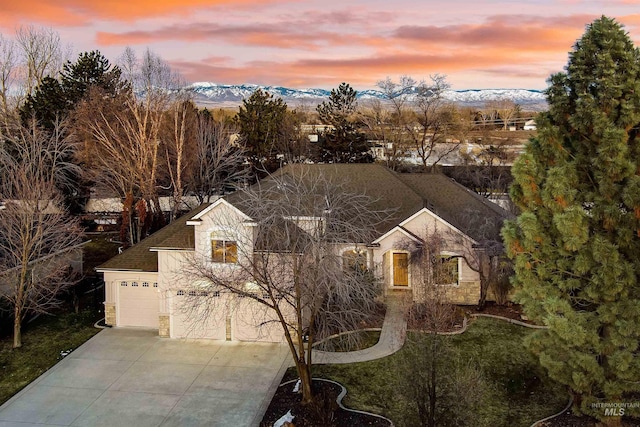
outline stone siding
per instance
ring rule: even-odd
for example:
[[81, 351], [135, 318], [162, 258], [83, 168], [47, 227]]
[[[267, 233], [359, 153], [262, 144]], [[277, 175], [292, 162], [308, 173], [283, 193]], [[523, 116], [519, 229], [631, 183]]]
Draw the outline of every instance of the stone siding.
[[445, 294], [448, 301], [455, 304], [468, 305], [473, 305], [477, 304], [480, 297], [480, 282], [476, 281], [470, 282], [460, 282], [458, 286], [447, 286]]
[[159, 316], [159, 336], [167, 338], [170, 337], [170, 316], [167, 314], [162, 314], [160, 315]]
[[104, 302], [105, 308], [105, 324], [113, 326], [116, 326], [116, 304], [114, 303], [110, 303]]

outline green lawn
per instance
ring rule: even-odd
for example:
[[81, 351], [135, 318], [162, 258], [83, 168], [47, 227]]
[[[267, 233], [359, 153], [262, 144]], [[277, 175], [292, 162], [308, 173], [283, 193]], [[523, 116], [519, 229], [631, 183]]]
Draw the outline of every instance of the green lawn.
[[43, 316], [23, 328], [23, 347], [16, 349], [12, 349], [12, 336], [7, 337], [0, 340], [0, 405], [55, 364], [62, 358], [60, 352], [75, 349], [101, 330], [93, 327], [96, 317], [96, 313], [85, 311], [78, 314], [72, 313], [62, 314], [58, 316]]
[[[522, 343], [522, 339], [533, 330], [497, 320], [480, 318], [474, 321], [464, 334], [447, 337], [463, 357], [479, 366], [487, 383], [486, 399], [477, 412], [476, 426], [507, 427], [528, 427], [536, 420], [558, 412], [566, 405], [568, 396], [563, 387], [550, 381], [534, 357], [527, 352]], [[332, 379], [343, 384], [349, 390], [344, 403], [349, 407], [381, 414], [393, 420], [396, 426], [408, 426], [406, 412], [407, 408], [397, 391], [397, 380], [400, 366], [406, 365], [402, 358], [406, 356], [404, 349], [391, 356], [376, 361], [342, 365], [321, 365], [314, 367], [314, 376]], [[413, 335], [410, 339], [422, 339], [425, 337]]]

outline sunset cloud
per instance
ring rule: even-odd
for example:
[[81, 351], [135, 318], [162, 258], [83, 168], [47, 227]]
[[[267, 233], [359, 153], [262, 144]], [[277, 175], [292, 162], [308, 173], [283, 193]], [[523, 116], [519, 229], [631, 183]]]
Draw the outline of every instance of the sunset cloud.
[[368, 0], [132, 0], [34, 0], [6, 1], [0, 20], [3, 35], [10, 34], [20, 24], [48, 25], [59, 31], [64, 42], [73, 42], [74, 53], [98, 49], [114, 62], [126, 45], [138, 50], [149, 48], [182, 72], [188, 81], [212, 81], [220, 83], [237, 83], [276, 84], [295, 87], [332, 87], [345, 80], [365, 88], [372, 87], [380, 79], [408, 74], [421, 79], [435, 73], [444, 73], [455, 88], [516, 87], [543, 89], [550, 73], [562, 70], [567, 60], [567, 54], [589, 23], [603, 14], [614, 17], [622, 24], [636, 42], [640, 41], [640, 0], [614, 0], [605, 3], [582, 0], [544, 0], [517, 2], [498, 0], [483, 3], [482, 7], [469, 0], [450, 1], [436, 0], [421, 4], [411, 0], [380, 2]]
[[170, 15], [183, 16], [197, 9], [223, 7], [245, 7], [253, 5], [262, 5], [270, 3], [275, 3], [282, 0], [98, 0], [57, 0], [53, 3], [49, 0], [26, 0], [22, 1], [7, 1], [2, 4], [4, 21], [27, 18], [48, 24], [72, 25], [77, 24], [87, 24], [94, 20], [109, 20], [130, 22], [136, 19]]
[[175, 25], [161, 28], [154, 31], [133, 31], [121, 33], [97, 32], [96, 39], [98, 44], [104, 46], [116, 45], [123, 46], [156, 43], [169, 40], [196, 41], [224, 41], [231, 44], [257, 46], [287, 49], [316, 49], [326, 45], [334, 45], [357, 44], [362, 37], [358, 35], [349, 35], [326, 31], [316, 32], [298, 29], [305, 27], [277, 24], [261, 24], [242, 26], [226, 26], [218, 24], [203, 23], [199, 25]]
[[[405, 74], [423, 78], [433, 74], [442, 73], [448, 74], [470, 69], [491, 74], [495, 74], [508, 68], [514, 62], [510, 56], [485, 55], [481, 53], [461, 55], [452, 54], [436, 55], [423, 54], [376, 56], [345, 59], [307, 59], [289, 62], [255, 61], [240, 67], [234, 67], [220, 61], [200, 61], [196, 62], [178, 61], [171, 63], [176, 67], [188, 78], [193, 81], [202, 81], [201, 76], [212, 76], [208, 80], [239, 84], [259, 82], [265, 84], [301, 87], [311, 87], [319, 83], [324, 86], [334, 86], [345, 80], [357, 86], [369, 87], [387, 76], [395, 77]], [[543, 67], [536, 67], [537, 72], [527, 72], [526, 77], [546, 80], [550, 72]], [[271, 77], [264, 82], [264, 70], [271, 70]], [[525, 77], [524, 73], [519, 77]]]

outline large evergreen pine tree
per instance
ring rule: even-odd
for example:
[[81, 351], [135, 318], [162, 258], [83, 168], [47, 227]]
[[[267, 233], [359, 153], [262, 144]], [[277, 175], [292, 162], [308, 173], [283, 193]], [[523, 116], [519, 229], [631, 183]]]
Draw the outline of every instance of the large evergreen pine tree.
[[605, 417], [604, 409], [591, 405], [597, 402], [628, 402], [629, 393], [640, 391], [640, 140], [640, 53], [621, 26], [612, 19], [603, 16], [588, 26], [584, 35], [575, 45], [565, 72], [552, 75], [547, 93], [549, 111], [540, 115], [538, 122], [538, 136], [529, 143], [526, 150], [513, 167], [514, 183], [511, 189], [513, 199], [522, 212], [516, 221], [508, 223], [503, 230], [506, 246], [515, 260], [517, 299], [530, 317], [550, 327], [531, 337], [527, 344], [553, 378], [569, 386], [575, 397], [574, 409], [596, 416], [612, 426], [621, 421], [616, 417]]
[[370, 146], [364, 134], [358, 130], [353, 117], [357, 110], [357, 92], [349, 84], [342, 82], [337, 89], [332, 89], [328, 100], [318, 105], [316, 109], [320, 119], [325, 124], [333, 125], [333, 129], [323, 134], [319, 145], [320, 151], [318, 160], [322, 162], [335, 163], [368, 163], [373, 162], [373, 157], [370, 151]]
[[244, 100], [235, 119], [239, 128], [239, 132], [245, 144], [248, 159], [254, 170], [259, 176], [265, 172], [273, 172], [280, 166], [277, 158], [279, 141], [282, 136], [282, 132], [287, 112], [287, 105], [281, 98], [277, 98], [265, 91], [258, 89], [248, 98]]

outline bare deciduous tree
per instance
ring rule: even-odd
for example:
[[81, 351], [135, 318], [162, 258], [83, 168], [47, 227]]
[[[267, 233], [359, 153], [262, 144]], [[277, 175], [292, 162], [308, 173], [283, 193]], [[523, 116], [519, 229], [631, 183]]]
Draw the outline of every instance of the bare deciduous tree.
[[[82, 110], [78, 112], [78, 124], [82, 126], [90, 137], [85, 143], [90, 145], [85, 151], [87, 166], [87, 171], [99, 186], [105, 186], [118, 194], [126, 202], [123, 220], [128, 225], [127, 238], [131, 244], [137, 243], [144, 235], [145, 230], [149, 225], [147, 221], [160, 212], [157, 190], [157, 170], [161, 160], [159, 156], [160, 144], [158, 137], [161, 117], [155, 117], [154, 113], [145, 111], [133, 93], [127, 91], [111, 99], [104, 99], [97, 91], [90, 95]], [[136, 224], [134, 220], [134, 208], [137, 204], [142, 215], [138, 217], [140, 222]]]
[[403, 131], [398, 126], [397, 114], [393, 112], [391, 108], [379, 99], [372, 99], [366, 107], [360, 107], [359, 112], [360, 122], [367, 131], [371, 138], [381, 144], [385, 154], [387, 166], [393, 170], [397, 170], [401, 165], [402, 159], [406, 153], [407, 146], [406, 142], [403, 138]]
[[0, 100], [2, 104], [2, 111], [5, 116], [9, 110], [9, 100], [11, 96], [11, 89], [17, 76], [18, 60], [18, 53], [14, 41], [6, 38], [0, 34]]
[[410, 254], [410, 260], [414, 281], [414, 292], [419, 291], [419, 303], [413, 305], [409, 311], [409, 324], [413, 332], [408, 334], [407, 341], [399, 362], [404, 367], [399, 370], [403, 373], [398, 379], [398, 388], [401, 394], [406, 397], [414, 413], [407, 416], [415, 424], [429, 427], [466, 425], [473, 420], [478, 405], [482, 400], [485, 389], [485, 385], [480, 371], [477, 367], [462, 360], [450, 343], [450, 338], [441, 333], [451, 331], [456, 323], [456, 307], [447, 301], [446, 287], [441, 284], [447, 283], [450, 273], [448, 263], [443, 262], [442, 253], [450, 248], [447, 236], [436, 230], [425, 230], [420, 243], [408, 240], [404, 245]]
[[503, 130], [508, 130], [509, 124], [514, 118], [516, 118], [520, 111], [520, 106], [517, 104], [510, 100], [502, 99], [504, 100], [497, 100], [488, 102], [485, 109], [494, 112], [492, 115], [497, 122], [498, 118], [502, 123]]
[[445, 156], [458, 149], [460, 142], [452, 143], [445, 148], [439, 144], [447, 141], [447, 137], [452, 137], [451, 123], [453, 108], [444, 98], [444, 93], [449, 87], [445, 76], [437, 74], [430, 77], [430, 83], [424, 81], [418, 82], [407, 76], [401, 77], [399, 82], [395, 82], [388, 78], [377, 84], [390, 102], [396, 124], [407, 142], [407, 148], [414, 150], [420, 159], [423, 170], [428, 171], [433, 169]]
[[237, 127], [231, 120], [217, 119], [207, 111], [203, 111], [198, 114], [196, 129], [196, 162], [192, 185], [193, 190], [201, 203], [210, 202], [213, 195], [222, 195], [225, 191], [245, 182], [249, 177], [249, 169], [244, 163], [244, 149], [242, 141], [233, 137], [237, 132]]
[[49, 75], [55, 78], [62, 67], [68, 54], [62, 46], [59, 34], [51, 28], [30, 26], [21, 26], [16, 32], [16, 42], [20, 49], [23, 57], [25, 76], [24, 75], [25, 94], [30, 95], [38, 87], [45, 76]]
[[[86, 102], [79, 113], [81, 125], [91, 137], [85, 142], [91, 146], [85, 151], [91, 166], [91, 172], [98, 182], [109, 186], [125, 200], [123, 222], [127, 224], [129, 243], [133, 244], [144, 238], [147, 233], [163, 223], [158, 191], [163, 154], [171, 152], [175, 155], [166, 161], [175, 162], [179, 157], [180, 165], [171, 164], [170, 177], [176, 185], [183, 188], [178, 172], [183, 170], [183, 158], [186, 148], [185, 132], [187, 127], [186, 107], [189, 101], [177, 90], [180, 86], [180, 79], [161, 58], [147, 50], [140, 62], [131, 49], [127, 49], [120, 61], [125, 78], [129, 78], [129, 88], [109, 99], [105, 99], [97, 92]], [[163, 126], [168, 111], [174, 124], [163, 134]], [[139, 222], [135, 224], [134, 217], [135, 213]]]
[[[232, 200], [250, 220], [234, 220], [225, 215], [219, 216], [217, 227], [236, 241], [232, 265], [212, 263], [206, 256], [196, 255], [186, 276], [197, 284], [196, 289], [212, 291], [209, 295], [224, 292], [265, 309], [254, 321], [256, 327], [262, 323], [273, 322], [280, 324], [301, 380], [302, 403], [310, 403], [313, 397], [311, 388], [312, 348], [314, 342], [337, 332], [352, 330], [374, 307], [374, 299], [378, 292], [377, 282], [370, 272], [367, 263], [352, 262], [352, 256], [343, 257], [344, 251], [366, 257], [366, 244], [372, 241], [377, 223], [386, 219], [388, 213], [375, 210], [370, 197], [348, 191], [344, 183], [323, 174], [321, 169], [314, 169], [289, 167], [286, 173], [268, 178], [236, 195]], [[195, 298], [190, 302], [194, 311], [209, 316], [215, 313], [219, 298]]]
[[162, 140], [165, 151], [165, 161], [171, 184], [173, 204], [171, 214], [171, 221], [178, 217], [180, 210], [184, 208], [182, 204], [188, 181], [188, 172], [192, 169], [195, 151], [196, 137], [197, 110], [189, 99], [176, 99], [167, 112], [167, 123], [162, 136]]
[[69, 275], [69, 252], [81, 242], [81, 230], [76, 219], [70, 218], [64, 210], [62, 198], [56, 189], [56, 180], [60, 177], [68, 176], [63, 169], [70, 166], [62, 161], [68, 148], [68, 140], [56, 138], [64, 133], [51, 135], [41, 131], [34, 125], [28, 129], [23, 129], [15, 135], [2, 135], [10, 141], [11, 153], [4, 151], [0, 152], [0, 168], [2, 172], [0, 188], [0, 198], [6, 202], [0, 214], [0, 297], [8, 301], [14, 312], [14, 348], [22, 346], [21, 325], [28, 313], [47, 313], [60, 304], [58, 297], [62, 291], [75, 283]]
[[473, 230], [477, 241], [472, 243], [469, 239], [464, 238], [459, 234], [449, 233], [451, 241], [457, 246], [459, 255], [471, 269], [479, 274], [480, 282], [480, 293], [478, 303], [478, 310], [484, 310], [489, 291], [494, 289], [494, 294], [500, 297], [502, 302], [506, 302], [506, 296], [510, 290], [509, 277], [512, 272], [511, 263], [507, 260], [500, 232], [503, 222], [483, 215], [479, 212], [468, 209], [458, 213], [458, 217], [461, 218], [460, 223], [467, 224], [468, 230]]

